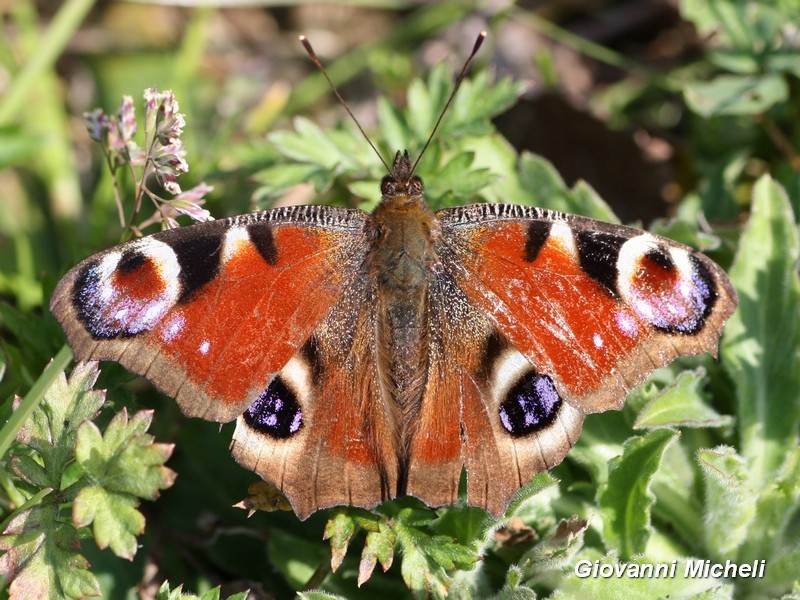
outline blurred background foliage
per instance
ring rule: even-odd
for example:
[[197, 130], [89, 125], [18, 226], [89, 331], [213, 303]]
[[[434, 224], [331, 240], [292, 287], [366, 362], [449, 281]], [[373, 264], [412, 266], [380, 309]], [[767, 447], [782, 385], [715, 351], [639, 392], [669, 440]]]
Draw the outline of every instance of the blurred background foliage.
[[[25, 394], [64, 340], [46, 308], [55, 281], [77, 260], [120, 241], [111, 178], [87, 133], [82, 114], [99, 106], [112, 113], [124, 95], [132, 95], [140, 115], [143, 89], [173, 90], [186, 117], [185, 140], [191, 171], [180, 180], [185, 189], [204, 180], [215, 186], [206, 206], [217, 218], [285, 203], [332, 201], [347, 205], [375, 202], [377, 198], [354, 201], [353, 193], [369, 194], [355, 179], [378, 179], [381, 166], [326, 172], [307, 186], [276, 177], [295, 155], [285, 151], [291, 135], [302, 135], [299, 115], [327, 130], [343, 120], [343, 111], [297, 41], [300, 32], [309, 38], [361, 123], [374, 132], [387, 105], [408, 108], [406, 92], [414, 78], [425, 78], [441, 62], [459, 68], [481, 28], [490, 33], [472, 71], [520, 82], [518, 100], [493, 123], [516, 152], [529, 151], [546, 158], [569, 186], [585, 179], [623, 222], [646, 225], [710, 251], [728, 267], [758, 179], [767, 172], [786, 189], [794, 215], [800, 214], [800, 102], [800, 12], [796, 0], [749, 2], [730, 0], [573, 0], [400, 2], [364, 1], [313, 4], [303, 2], [163, 3], [7, 0], [0, 3], [0, 394], [4, 418], [10, 414], [13, 394]], [[290, 514], [257, 514], [247, 521], [244, 511], [232, 507], [256, 476], [236, 466], [227, 451], [231, 427], [186, 420], [176, 407], [114, 365], [105, 366], [98, 385], [108, 388], [115, 407], [157, 406], [152, 432], [157, 439], [177, 443], [170, 465], [180, 476], [158, 501], [141, 506], [148, 524], [133, 562], [124, 562], [84, 540], [83, 549], [107, 598], [154, 597], [164, 578], [199, 592], [223, 583], [227, 594], [250, 587], [255, 598], [287, 597], [304, 584], [360, 597], [401, 597], [405, 590], [399, 578], [376, 578], [356, 593], [352, 569], [331, 577], [326, 569], [330, 549], [320, 539], [326, 516], [319, 513], [301, 524]], [[495, 556], [488, 564], [502, 584], [506, 567]], [[358, 160], [371, 161], [368, 148], [351, 139]], [[386, 157], [396, 149], [375, 138]], [[731, 398], [729, 380], [714, 379]], [[529, 185], [547, 183], [540, 169]], [[423, 132], [431, 116], [417, 113]], [[8, 514], [15, 504], [5, 497], [3, 509]], [[540, 593], [554, 587], [539, 580]]]

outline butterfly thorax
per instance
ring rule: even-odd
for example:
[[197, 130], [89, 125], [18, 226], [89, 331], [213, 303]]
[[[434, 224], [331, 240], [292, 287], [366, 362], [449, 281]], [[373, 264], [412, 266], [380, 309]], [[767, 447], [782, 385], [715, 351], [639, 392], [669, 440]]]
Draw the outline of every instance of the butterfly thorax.
[[[385, 396], [391, 398], [400, 412], [400, 428], [413, 421], [412, 411], [419, 407], [429, 369], [429, 287], [433, 265], [437, 261], [433, 243], [440, 233], [436, 218], [424, 198], [422, 181], [412, 173], [407, 153], [402, 155], [398, 152], [391, 175], [384, 178], [381, 188], [383, 195], [381, 202], [372, 215], [372, 225], [375, 229], [374, 242], [367, 258], [377, 300], [375, 341], [377, 348], [379, 374]], [[408, 440], [407, 431], [400, 434]]]

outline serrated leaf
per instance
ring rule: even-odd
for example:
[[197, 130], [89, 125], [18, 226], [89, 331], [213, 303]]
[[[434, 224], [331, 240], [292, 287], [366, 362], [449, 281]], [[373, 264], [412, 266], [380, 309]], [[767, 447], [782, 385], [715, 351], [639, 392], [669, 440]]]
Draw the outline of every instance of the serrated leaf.
[[689, 108], [698, 114], [707, 118], [725, 115], [755, 115], [762, 114], [775, 104], [785, 102], [789, 92], [787, 83], [782, 75], [743, 76], [737, 75], [721, 75], [708, 82], [691, 82], [684, 86], [684, 97]]
[[484, 135], [492, 131], [488, 126], [492, 118], [506, 111], [516, 102], [527, 86], [524, 82], [514, 81], [510, 78], [504, 78], [494, 82], [489, 71], [482, 71], [472, 78], [463, 82], [453, 102], [446, 123], [443, 128], [445, 132], [458, 129], [462, 134], [471, 135]]
[[130, 559], [134, 557], [137, 547], [136, 536], [144, 532], [145, 518], [136, 508], [139, 503], [135, 497], [125, 494], [110, 492], [100, 486], [90, 486], [80, 491], [73, 504], [73, 524], [77, 527], [85, 527], [93, 525], [93, 536], [99, 548], [103, 549], [109, 547], [119, 557]]
[[458, 568], [463, 569], [471, 567], [479, 558], [473, 549], [458, 543], [446, 536], [432, 536], [421, 529], [424, 525], [421, 519], [421, 511], [405, 509], [398, 513], [393, 526], [399, 544], [402, 550], [401, 574], [407, 586], [415, 597], [424, 598], [431, 596], [435, 598], [446, 598], [450, 581], [449, 571]]
[[[171, 589], [168, 581], [164, 581], [157, 591], [155, 597], [156, 600], [219, 600], [221, 596], [221, 592], [219, 586], [207, 591], [200, 596], [189, 593], [183, 593], [183, 584], [179, 585], [175, 588]], [[237, 593], [227, 597], [226, 600], [247, 600], [248, 596], [248, 591]]]
[[733, 421], [733, 417], [720, 415], [703, 401], [702, 387], [705, 382], [705, 370], [700, 368], [693, 371], [685, 371], [680, 374], [674, 384], [667, 388], [658, 396], [652, 400], [640, 411], [634, 424], [634, 428], [695, 427], [719, 427], [730, 425]]
[[749, 465], [746, 460], [736, 454], [732, 447], [719, 447], [715, 449], [705, 449], [698, 452], [698, 459], [706, 486], [706, 507], [704, 524], [706, 547], [712, 550], [716, 558], [723, 559], [735, 556], [735, 551], [747, 537], [749, 526], [755, 516], [757, 495], [748, 482]]
[[429, 183], [427, 188], [428, 196], [433, 200], [448, 193], [453, 195], [460, 203], [468, 202], [479, 190], [495, 181], [498, 177], [487, 169], [475, 168], [471, 166], [474, 158], [473, 154], [469, 152], [460, 152], [454, 156], [446, 163], [438, 169], [436, 176], [428, 179]]
[[173, 590], [171, 590], [168, 581], [164, 581], [157, 591], [155, 596], [156, 600], [180, 600], [181, 596], [182, 584]]
[[62, 372], [16, 436], [18, 441], [32, 448], [40, 455], [47, 478], [47, 487], [60, 488], [61, 477], [68, 462], [72, 460], [77, 431], [82, 422], [95, 416], [105, 401], [105, 392], [91, 389], [99, 374], [96, 362], [77, 363], [68, 380]]
[[343, 162], [349, 162], [348, 157], [342, 153], [321, 128], [308, 119], [297, 117], [294, 121], [294, 131], [280, 131], [270, 134], [268, 138], [283, 154], [298, 161], [322, 166], [330, 171]]
[[6, 551], [0, 558], [0, 575], [10, 584], [8, 589], [10, 600], [40, 600], [44, 598], [58, 598], [69, 599], [100, 595], [99, 585], [95, 577], [88, 570], [88, 561], [77, 552], [79, 545], [78, 533], [71, 526], [60, 522], [58, 503], [43, 503], [19, 514], [11, 520], [0, 538], [0, 550]]
[[355, 518], [345, 509], [337, 509], [333, 514], [326, 524], [323, 536], [323, 540], [330, 540], [331, 552], [331, 568], [334, 573], [341, 564], [346, 554], [351, 539], [357, 529]]
[[660, 464], [664, 452], [668, 445], [674, 441], [678, 434], [670, 430], [654, 430], [644, 436], [631, 438], [625, 443], [623, 455], [612, 460], [609, 466], [608, 478], [598, 492], [598, 499], [603, 517], [604, 540], [607, 547], [618, 549], [623, 558], [643, 553], [651, 533], [650, 512], [655, 499], [650, 490], [650, 483]]
[[91, 422], [84, 423], [79, 430], [75, 452], [77, 462], [87, 476], [95, 483], [111, 491], [127, 494], [150, 500], [157, 498], [161, 490], [172, 486], [176, 473], [163, 466], [172, 453], [173, 445], [154, 443], [154, 437], [146, 433], [152, 420], [152, 411], [139, 411], [129, 419], [125, 408], [120, 413], [116, 414], [103, 433]]
[[722, 363], [733, 381], [738, 404], [737, 417], [740, 439], [740, 450], [748, 465], [749, 474], [755, 489], [770, 480], [785, 460], [786, 448], [797, 447], [800, 421], [800, 282], [798, 278], [798, 262], [800, 258], [800, 238], [790, 204], [781, 186], [765, 175], [754, 185], [751, 215], [740, 241], [736, 259], [729, 272], [731, 280], [739, 293], [739, 307], [727, 323], [720, 350]]
[[11, 456], [11, 466], [14, 473], [21, 479], [26, 482], [39, 488], [50, 487], [51, 479], [43, 467], [32, 457], [26, 454], [16, 454]]
[[72, 517], [76, 527], [92, 526], [96, 542], [100, 548], [110, 547], [117, 556], [131, 559], [136, 551], [136, 536], [144, 530], [144, 518], [137, 509], [139, 498], [155, 499], [161, 490], [171, 486], [176, 474], [164, 466], [172, 451], [172, 445], [154, 443], [152, 437], [146, 433], [152, 418], [152, 411], [140, 411], [129, 420], [124, 409], [112, 419], [103, 434], [92, 421], [83, 423], [78, 431], [75, 453], [76, 461], [91, 484], [79, 491], [74, 501]]
[[397, 541], [397, 536], [391, 528], [387, 527], [383, 527], [381, 531], [375, 532], [369, 532], [366, 537], [364, 548], [361, 555], [358, 572], [358, 585], [359, 587], [370, 578], [376, 564], [379, 562], [384, 572], [390, 568], [394, 557], [394, 548]]

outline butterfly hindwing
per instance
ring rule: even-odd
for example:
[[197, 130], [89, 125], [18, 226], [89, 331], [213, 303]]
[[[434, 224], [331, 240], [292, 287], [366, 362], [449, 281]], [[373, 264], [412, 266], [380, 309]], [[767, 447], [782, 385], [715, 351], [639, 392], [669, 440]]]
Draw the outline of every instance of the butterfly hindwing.
[[264, 390], [274, 374], [282, 368], [326, 316], [362, 261], [367, 248], [362, 235], [367, 213], [329, 207], [288, 207], [162, 232], [123, 244], [93, 256], [73, 268], [60, 282], [51, 300], [51, 311], [64, 325], [70, 344], [79, 360], [115, 360], [134, 372], [148, 377], [159, 389], [177, 400], [186, 414], [224, 422], [241, 414]]
[[499, 332], [480, 308], [471, 302], [445, 271], [438, 275], [431, 303], [432, 329], [429, 375], [410, 449], [408, 492], [433, 506], [456, 503], [461, 469], [466, 469], [467, 503], [487, 510], [496, 516], [501, 515], [514, 493], [537, 473], [560, 463], [577, 439], [583, 422], [583, 413], [561, 400], [547, 378], [540, 375], [528, 359]]
[[311, 337], [272, 381], [266, 394], [252, 405], [238, 420], [233, 443], [233, 454], [237, 461], [277, 486], [289, 499], [296, 514], [303, 519], [315, 510], [344, 503], [370, 508], [399, 494], [400, 419], [396, 408], [383, 392], [378, 371], [378, 360], [374, 334], [377, 317], [370, 280], [363, 276], [353, 281]]

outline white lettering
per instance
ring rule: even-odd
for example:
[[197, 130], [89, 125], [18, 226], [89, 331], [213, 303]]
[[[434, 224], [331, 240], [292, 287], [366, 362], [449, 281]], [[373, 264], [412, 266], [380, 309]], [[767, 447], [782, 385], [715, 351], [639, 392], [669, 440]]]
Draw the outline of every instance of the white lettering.
[[587, 560], [581, 560], [576, 563], [574, 569], [574, 574], [579, 578], [587, 578], [591, 576], [592, 570], [592, 565], [591, 561]]

